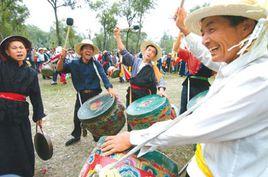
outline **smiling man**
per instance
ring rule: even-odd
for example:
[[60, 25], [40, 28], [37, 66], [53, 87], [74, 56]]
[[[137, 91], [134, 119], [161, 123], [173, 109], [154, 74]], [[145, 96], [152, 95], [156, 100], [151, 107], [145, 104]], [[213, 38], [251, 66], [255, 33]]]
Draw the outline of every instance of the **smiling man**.
[[[216, 78], [211, 86], [207, 95], [202, 104], [192, 113], [146, 144], [146, 146], [169, 146], [198, 143], [195, 155], [192, 159], [187, 168], [187, 176], [196, 177], [264, 177], [268, 176], [268, 170], [267, 166], [268, 156], [268, 79], [267, 71], [268, 65], [268, 30], [267, 11], [259, 5], [253, 0], [219, 0], [207, 7], [201, 8], [193, 12], [187, 17], [185, 22], [186, 26], [181, 24], [183, 17], [180, 13], [181, 9], [178, 11], [176, 23], [177, 25], [185, 35], [191, 51], [205, 64], [214, 70], [218, 70]], [[106, 154], [110, 154], [125, 150], [133, 145], [138, 145], [145, 141], [154, 137], [155, 133], [164, 128], [167, 128], [173, 120], [160, 122], [153, 125], [147, 129], [122, 133], [115, 136], [108, 137], [102, 149]], [[192, 32], [202, 35], [203, 46], [194, 38]]]
[[[81, 56], [81, 57], [70, 62], [64, 63], [65, 58], [67, 54], [66, 50], [62, 50], [62, 54], [61, 58], [57, 64], [57, 71], [71, 73], [72, 77], [73, 85], [77, 92], [77, 96], [75, 105], [74, 116], [74, 129], [71, 134], [74, 137], [67, 141], [65, 145], [68, 146], [75, 143], [79, 141], [81, 136], [81, 123], [77, 116], [77, 113], [82, 103], [95, 96], [102, 92], [100, 81], [99, 75], [104, 84], [104, 85], [107, 90], [111, 95], [115, 96], [115, 93], [112, 87], [112, 85], [109, 81], [105, 73], [103, 68], [99, 62], [94, 58], [94, 55], [98, 54], [99, 50], [92, 42], [91, 40], [85, 39], [80, 43], [75, 46], [75, 50], [77, 54]], [[98, 140], [95, 137], [94, 140]]]
[[126, 107], [134, 101], [147, 95], [153, 94], [157, 93], [162, 96], [165, 96], [165, 82], [161, 74], [156, 65], [157, 60], [162, 57], [162, 51], [160, 47], [156, 44], [150, 41], [143, 41], [140, 47], [141, 51], [137, 57], [136, 57], [126, 50], [121, 38], [120, 28], [116, 27], [114, 30], [114, 35], [117, 45], [119, 53], [122, 55], [122, 62], [124, 65], [132, 67], [130, 82], [130, 85], [127, 90], [126, 101]]

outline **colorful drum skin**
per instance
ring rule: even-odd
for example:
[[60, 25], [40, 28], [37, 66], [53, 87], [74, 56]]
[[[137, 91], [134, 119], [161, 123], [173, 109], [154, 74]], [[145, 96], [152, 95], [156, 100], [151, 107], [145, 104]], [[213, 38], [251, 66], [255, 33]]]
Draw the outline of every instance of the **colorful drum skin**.
[[[135, 154], [126, 159], [117, 165], [116, 168], [122, 177], [178, 177], [178, 166], [174, 162], [161, 152], [157, 151], [153, 151], [146, 154], [139, 158]], [[95, 148], [90, 154], [80, 173], [79, 177], [87, 177], [91, 176], [94, 172], [94, 168], [98, 165], [98, 167], [103, 167], [116, 161], [122, 157], [128, 152], [114, 154], [109, 156], [102, 156], [102, 152], [101, 152], [100, 148], [104, 141], [106, 137], [101, 137], [97, 144]]]
[[189, 109], [199, 102], [207, 95], [208, 91], [207, 89], [206, 91], [204, 91], [198, 94], [192, 98], [191, 98], [187, 104], [187, 109]]
[[84, 128], [91, 132], [94, 137], [98, 139], [102, 136], [109, 135], [116, 135], [123, 127], [125, 123], [125, 116], [124, 112], [125, 108], [122, 103], [118, 101], [113, 97], [110, 96], [110, 94], [102, 94], [94, 97], [86, 101], [80, 108], [77, 115], [80, 120], [81, 120], [83, 128]]
[[149, 127], [154, 123], [166, 120], [170, 120], [171, 118], [171, 106], [167, 98], [159, 96], [159, 95], [154, 94], [152, 95], [148, 95], [144, 97], [138, 99], [131, 103], [126, 110], [128, 128], [132, 130], [137, 130], [144, 129]]

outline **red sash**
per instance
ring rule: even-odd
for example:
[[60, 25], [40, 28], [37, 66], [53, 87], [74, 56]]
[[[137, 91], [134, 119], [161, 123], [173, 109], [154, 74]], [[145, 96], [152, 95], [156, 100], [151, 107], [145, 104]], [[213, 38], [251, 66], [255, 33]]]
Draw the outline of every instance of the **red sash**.
[[151, 90], [144, 87], [140, 87], [140, 86], [134, 84], [130, 84], [132, 89], [139, 90], [144, 90], [148, 91], [149, 94], [151, 94]]
[[0, 92], [0, 98], [1, 98], [14, 101], [26, 101], [26, 96], [21, 94], [8, 92]]

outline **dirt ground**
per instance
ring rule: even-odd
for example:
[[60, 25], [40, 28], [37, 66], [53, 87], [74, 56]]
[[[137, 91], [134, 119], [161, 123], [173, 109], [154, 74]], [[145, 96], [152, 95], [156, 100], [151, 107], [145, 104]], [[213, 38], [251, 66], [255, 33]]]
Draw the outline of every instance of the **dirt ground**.
[[[75, 98], [75, 91], [69, 77], [67, 86], [60, 84], [52, 86], [50, 84], [50, 80], [46, 80], [40, 79], [40, 83], [45, 111], [47, 115], [44, 121], [44, 131], [50, 136], [53, 143], [53, 147], [54, 153], [52, 158], [47, 161], [42, 161], [36, 154], [35, 177], [74, 177], [78, 175], [90, 152], [94, 148], [95, 144], [90, 133], [84, 139], [83, 136], [79, 142], [71, 146], [66, 147], [65, 142], [71, 137], [70, 134], [73, 128], [73, 113]], [[191, 145], [167, 148], [162, 148], [161, 151], [176, 162], [180, 168], [193, 156], [193, 146]], [[167, 74], [164, 76], [167, 83], [167, 91], [166, 91], [171, 103], [178, 107], [180, 98], [181, 85], [183, 78], [179, 77], [178, 74]], [[125, 96], [128, 83], [119, 83], [118, 79], [110, 79], [120, 98], [125, 102]], [[35, 133], [35, 124], [32, 124], [33, 137]], [[126, 128], [122, 129], [126, 131]]]

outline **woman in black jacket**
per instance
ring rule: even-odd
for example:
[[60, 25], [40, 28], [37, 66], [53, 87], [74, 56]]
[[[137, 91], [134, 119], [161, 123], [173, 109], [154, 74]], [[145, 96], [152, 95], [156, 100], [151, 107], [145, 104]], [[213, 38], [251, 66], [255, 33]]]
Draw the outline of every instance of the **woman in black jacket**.
[[0, 175], [9, 174], [13, 174], [26, 177], [30, 177], [34, 176], [34, 150], [33, 146], [30, 121], [29, 120], [29, 104], [26, 100], [26, 97], [29, 97], [33, 107], [33, 120], [38, 126], [42, 126], [42, 118], [45, 117], [38, 80], [37, 73], [36, 71], [27, 65], [25, 61], [27, 53], [31, 48], [31, 44], [29, 40], [21, 36], [9, 36], [0, 43], [0, 119]]

